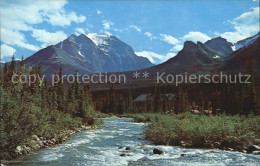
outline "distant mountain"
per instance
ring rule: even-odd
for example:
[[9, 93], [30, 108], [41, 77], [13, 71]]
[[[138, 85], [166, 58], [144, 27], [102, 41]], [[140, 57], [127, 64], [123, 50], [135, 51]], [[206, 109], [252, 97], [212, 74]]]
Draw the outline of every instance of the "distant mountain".
[[163, 72], [175, 74], [182, 74], [186, 72], [190, 74], [196, 74], [215, 73], [221, 71], [228, 73], [241, 72], [247, 71], [252, 63], [253, 67], [253, 70], [260, 72], [260, 52], [259, 33], [254, 36], [238, 42], [234, 46], [238, 46], [239, 43], [240, 48], [235, 51], [232, 50], [233, 44], [229, 42], [225, 39], [220, 37], [214, 38], [204, 43], [199, 42], [195, 43], [191, 41], [186, 41], [183, 48], [176, 56], [161, 64], [152, 67], [147, 70], [155, 75], [156, 72]]
[[112, 62], [112, 64], [115, 64], [115, 70], [113, 71], [123, 71], [138, 70], [136, 69], [151, 67], [151, 62], [146, 58], [137, 56], [134, 52], [134, 51], [131, 47], [114, 36], [107, 32], [106, 33], [100, 34], [93, 33], [87, 35], [96, 45], [99, 49], [103, 51], [105, 55], [109, 55], [108, 56]]
[[257, 33], [257, 34], [251, 37], [247, 38], [243, 40], [241, 40], [236, 43], [235, 43], [233, 48], [235, 49], [233, 50], [238, 50], [242, 48], [246, 48], [247, 47], [251, 44], [257, 39], [259, 38], [260, 34], [260, 32]]
[[[255, 73], [259, 74], [260, 72], [260, 40], [259, 35], [258, 33], [258, 37], [253, 40], [252, 39], [254, 38], [249, 38], [238, 43], [242, 43], [246, 44], [246, 45], [233, 53], [233, 58], [230, 59], [226, 61], [225, 62], [221, 68], [221, 70], [225, 71], [229, 73], [246, 72], [250, 72], [251, 70]], [[250, 42], [242, 42], [245, 41], [249, 41], [250, 39]]]
[[[125, 43], [121, 41], [114, 36], [108, 33], [101, 34], [95, 34], [81, 35], [77, 36], [73, 35], [56, 45], [48, 47], [39, 51], [32, 56], [26, 59], [26, 64], [33, 65], [37, 65], [42, 64], [44, 72], [47, 74], [57, 72], [60, 66], [63, 67], [64, 73], [72, 73], [76, 70], [83, 73], [108, 72], [117, 72], [121, 73], [126, 71], [137, 70], [141, 72], [147, 70], [151, 76], [155, 77], [157, 72], [164, 72], [174, 74], [183, 74], [186, 72], [189, 74], [210, 74], [222, 71], [228, 73], [246, 72], [252, 69], [257, 73], [260, 73], [260, 45], [259, 32], [258, 34], [233, 44], [229, 42], [225, 39], [220, 37], [214, 38], [204, 43], [199, 42], [195, 43], [191, 41], [186, 41], [182, 50], [174, 57], [161, 64], [154, 66], [145, 58], [139, 57], [135, 55], [133, 49]], [[126, 72], [127, 75], [131, 76], [133, 72]], [[239, 48], [238, 50], [232, 51], [234, 47]]]
[[204, 49], [203, 44], [198, 42], [197, 44], [191, 41], [186, 41], [182, 50], [174, 57], [166, 62], [167, 63], [172, 63], [176, 65], [201, 65], [210, 64], [214, 61], [211, 56], [211, 52], [205, 48]]
[[216, 51], [229, 54], [230, 52], [231, 54], [232, 50], [231, 46], [233, 46], [233, 44], [229, 42], [225, 39], [221, 37], [216, 37], [218, 38], [214, 38], [210, 40], [208, 40], [208, 41], [204, 43], [204, 45]]
[[137, 56], [131, 47], [114, 36], [108, 33], [104, 33], [102, 34], [90, 34], [87, 36], [83, 34], [78, 36], [72, 35], [63, 41], [55, 45], [49, 46], [37, 52], [31, 56], [25, 59], [25, 64], [30, 66], [35, 65], [41, 64], [43, 68], [44, 74], [51, 74], [58, 71], [59, 67], [62, 67], [65, 74], [72, 74], [76, 69], [81, 73], [113, 72], [119, 72], [142, 69], [143, 68], [151, 67], [152, 63], [146, 58]]
[[209, 69], [211, 69], [220, 64], [226, 59], [228, 58], [232, 51], [231, 44], [221, 38], [215, 38], [203, 44], [203, 43], [199, 42], [195, 43], [191, 41], [186, 41], [183, 48], [176, 56], [161, 64], [150, 68], [150, 70], [156, 71], [156, 70], [168, 72], [173, 73], [180, 73], [189, 72], [193, 73], [202, 72], [208, 72]]

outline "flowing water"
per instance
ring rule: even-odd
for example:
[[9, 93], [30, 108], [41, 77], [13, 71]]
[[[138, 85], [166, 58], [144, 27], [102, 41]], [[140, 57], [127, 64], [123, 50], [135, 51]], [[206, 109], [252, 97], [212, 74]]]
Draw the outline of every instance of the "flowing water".
[[[191, 149], [169, 146], [156, 146], [145, 140], [142, 134], [143, 130], [146, 125], [141, 123], [136, 123], [130, 122], [132, 119], [124, 119], [115, 118], [111, 119], [104, 119], [104, 123], [103, 128], [97, 130], [87, 131], [83, 131], [73, 136], [66, 142], [53, 148], [43, 149], [9, 162], [4, 165], [35, 166], [112, 166], [122, 166], [127, 165], [131, 166], [148, 165], [168, 166], [177, 165], [243, 165], [247, 166], [256, 165], [260, 165], [260, 156], [245, 154], [237, 152], [224, 151], [213, 149], [214, 150]], [[155, 147], [164, 151], [164, 155], [157, 155], [153, 154], [153, 150]], [[125, 147], [130, 147], [130, 150], [126, 150]], [[123, 154], [125, 156], [119, 156]]]

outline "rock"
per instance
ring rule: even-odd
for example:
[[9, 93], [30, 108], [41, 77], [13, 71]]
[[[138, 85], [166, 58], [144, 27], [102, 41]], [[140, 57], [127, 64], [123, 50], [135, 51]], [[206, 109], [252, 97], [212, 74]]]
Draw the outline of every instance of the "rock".
[[17, 146], [15, 150], [15, 154], [16, 153], [20, 155], [24, 154], [23, 153], [23, 150], [21, 146]]
[[35, 150], [40, 148], [40, 141], [32, 140], [31, 140], [29, 144], [29, 148], [30, 147]]
[[198, 157], [198, 155], [194, 154], [181, 154], [181, 157]]
[[153, 150], [154, 155], [155, 154], [159, 154], [160, 155], [164, 153], [162, 150], [155, 148]]
[[232, 151], [233, 151], [235, 150], [231, 148], [227, 148], [227, 150]]
[[249, 145], [246, 150], [248, 154], [249, 153], [253, 153], [251, 152], [256, 151], [260, 150], [260, 147], [256, 145]]
[[122, 149], [124, 147], [121, 146], [117, 149]]
[[32, 135], [32, 140], [39, 141], [40, 141], [40, 140], [37, 135]]
[[221, 145], [221, 143], [219, 142], [215, 142], [213, 143], [214, 147], [220, 147]]
[[54, 137], [53, 139], [52, 137], [51, 142], [53, 142], [54, 145], [57, 141]]
[[24, 145], [23, 144], [23, 148], [27, 154], [28, 153], [32, 150], [31, 148]]
[[29, 153], [31, 150], [30, 148], [24, 145], [19, 145], [21, 146], [17, 146], [15, 150], [15, 153], [19, 155], [21, 155]]
[[252, 154], [256, 155], [260, 155], [260, 151], [253, 151]]
[[131, 150], [131, 148], [130, 147], [126, 147], [125, 150]]
[[40, 145], [38, 144], [34, 144], [30, 147], [34, 150], [40, 149]]
[[43, 147], [44, 145], [42, 141], [40, 141], [39, 144], [40, 147]]
[[120, 154], [121, 157], [125, 157], [127, 155], [125, 154]]
[[67, 136], [65, 136], [62, 138], [62, 142], [66, 141], [67, 140]]

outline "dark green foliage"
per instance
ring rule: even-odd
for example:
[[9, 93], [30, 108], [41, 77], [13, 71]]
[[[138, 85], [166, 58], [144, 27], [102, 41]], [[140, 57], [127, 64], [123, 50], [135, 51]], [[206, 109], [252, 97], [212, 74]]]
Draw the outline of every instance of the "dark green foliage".
[[260, 116], [250, 115], [248, 117], [239, 115], [230, 116], [223, 114], [216, 116], [195, 115], [190, 113], [184, 113], [182, 114], [174, 114], [168, 115], [152, 114], [130, 115], [135, 121], [140, 122], [151, 122], [148, 126], [145, 131], [145, 137], [157, 144], [172, 145], [179, 145], [184, 142], [191, 147], [208, 147], [212, 143], [218, 142], [220, 145], [228, 142], [232, 148], [237, 148], [240, 146], [247, 146], [252, 143], [259, 144], [254, 141], [260, 138], [260, 125], [259, 127], [260, 120]]
[[[35, 82], [29, 86], [28, 84], [16, 83], [12, 83], [12, 77], [14, 74], [21, 75], [37, 75], [41, 77], [43, 76], [41, 66], [38, 67], [26, 68], [22, 59], [19, 67], [16, 68], [16, 63], [13, 56], [9, 67], [6, 63], [1, 74], [0, 90], [1, 94], [1, 103], [0, 107], [1, 113], [1, 143], [0, 148], [2, 152], [1, 159], [8, 159], [18, 145], [25, 143], [30, 139], [32, 135], [36, 135], [40, 137], [49, 138], [63, 130], [70, 129], [74, 129], [80, 127], [84, 124], [94, 125], [95, 124], [101, 124], [101, 122], [95, 122], [95, 118], [99, 116], [96, 112], [92, 103], [91, 96], [88, 86], [82, 88], [76, 83], [69, 85], [68, 91], [65, 90], [65, 87], [61, 80], [51, 88], [46, 80], [40, 85], [40, 79], [35, 80]], [[61, 78], [62, 74], [62, 70], [61, 67], [58, 74]]]
[[[175, 85], [163, 85], [165, 86], [156, 85], [148, 87], [125, 89], [117, 89], [113, 87], [108, 90], [93, 92], [93, 96], [95, 99], [95, 105], [97, 109], [104, 113], [112, 113], [117, 114], [120, 101], [118, 100], [124, 101], [126, 107], [123, 113], [170, 113], [181, 113], [193, 110], [197, 110], [202, 113], [205, 110], [210, 110], [214, 114], [224, 113], [232, 115], [239, 114], [247, 115], [253, 113], [259, 115], [260, 102], [259, 93], [259, 87], [254, 81], [254, 77], [252, 77], [250, 83], [251, 84], [238, 83], [198, 84], [182, 84], [176, 87]], [[148, 95], [149, 97], [142, 101], [135, 100], [142, 95]], [[167, 96], [173, 95], [172, 100]]]

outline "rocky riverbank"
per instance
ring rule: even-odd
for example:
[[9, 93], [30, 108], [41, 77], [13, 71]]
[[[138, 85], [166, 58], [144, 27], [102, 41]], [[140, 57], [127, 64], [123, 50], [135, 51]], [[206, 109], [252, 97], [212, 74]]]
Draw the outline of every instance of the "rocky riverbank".
[[155, 114], [142, 114], [128, 115], [128, 117], [132, 117], [135, 122], [140, 122], [149, 123], [144, 133], [147, 140], [151, 141], [157, 145], [166, 145], [179, 146], [187, 148], [194, 148], [217, 149], [233, 151], [236, 151], [258, 155], [260, 155], [260, 145], [259, 130], [260, 132], [259, 124], [260, 116], [238, 116], [240, 115], [233, 116], [225, 115], [225, 114], [214, 116], [199, 115], [195, 115], [190, 113], [185, 113], [181, 114], [173, 114], [169, 115]]
[[251, 144], [240, 143], [234, 142], [228, 140], [222, 141], [224, 140], [220, 140], [218, 141], [206, 141], [200, 146], [192, 144], [192, 142], [189, 142], [181, 141], [173, 145], [182, 147], [187, 148], [194, 148], [211, 149], [216, 149], [232, 151], [238, 151], [244, 153], [252, 154], [256, 155], [260, 155], [260, 147], [259, 145]]
[[32, 135], [31, 139], [29, 140], [25, 143], [16, 147], [10, 155], [10, 160], [13, 159], [17, 158], [23, 155], [29, 154], [30, 152], [38, 150], [42, 148], [47, 148], [55, 146], [62, 143], [68, 139], [71, 136], [81, 131], [86, 130], [91, 130], [100, 128], [101, 126], [94, 125], [92, 126], [87, 126], [83, 125], [81, 128], [77, 128], [73, 130], [66, 130], [62, 131], [58, 134], [54, 134], [49, 138], [39, 137], [36, 135]]

